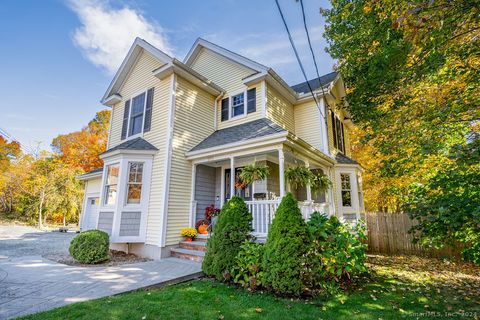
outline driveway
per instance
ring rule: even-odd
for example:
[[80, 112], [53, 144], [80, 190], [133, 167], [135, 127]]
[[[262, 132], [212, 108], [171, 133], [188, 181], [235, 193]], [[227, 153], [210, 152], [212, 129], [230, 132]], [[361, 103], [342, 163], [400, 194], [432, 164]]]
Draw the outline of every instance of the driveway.
[[198, 276], [201, 270], [199, 263], [174, 258], [170, 258], [159, 261], [153, 261], [107, 267], [76, 267], [60, 264], [41, 257], [57, 254], [65, 254], [68, 250], [69, 242], [76, 234], [52, 232], [40, 232], [34, 228], [14, 226], [0, 226], [0, 319], [6, 319], [47, 310], [76, 302], [104, 297], [145, 287]]

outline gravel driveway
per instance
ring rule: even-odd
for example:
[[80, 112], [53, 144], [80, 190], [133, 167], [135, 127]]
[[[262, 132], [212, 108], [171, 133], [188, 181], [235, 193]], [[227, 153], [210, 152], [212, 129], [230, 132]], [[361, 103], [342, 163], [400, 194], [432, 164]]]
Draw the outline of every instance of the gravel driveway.
[[0, 225], [0, 258], [7, 258], [29, 256], [50, 256], [58, 254], [68, 254], [68, 248], [71, 240], [77, 233], [44, 232], [34, 228], [26, 226]]

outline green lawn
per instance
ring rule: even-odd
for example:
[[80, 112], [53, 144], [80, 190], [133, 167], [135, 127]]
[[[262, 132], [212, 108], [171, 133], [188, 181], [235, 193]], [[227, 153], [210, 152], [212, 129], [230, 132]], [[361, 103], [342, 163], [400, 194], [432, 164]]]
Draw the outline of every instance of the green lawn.
[[427, 259], [396, 257], [375, 257], [369, 259], [370, 277], [361, 280], [356, 288], [351, 292], [333, 297], [302, 300], [278, 298], [266, 293], [252, 293], [207, 279], [193, 281], [156, 290], [135, 292], [72, 305], [27, 317], [26, 319], [218, 319], [393, 319], [406, 318], [437, 319], [441, 318], [458, 319], [473, 319], [480, 318], [480, 269], [471, 265], [450, 263], [432, 259]]

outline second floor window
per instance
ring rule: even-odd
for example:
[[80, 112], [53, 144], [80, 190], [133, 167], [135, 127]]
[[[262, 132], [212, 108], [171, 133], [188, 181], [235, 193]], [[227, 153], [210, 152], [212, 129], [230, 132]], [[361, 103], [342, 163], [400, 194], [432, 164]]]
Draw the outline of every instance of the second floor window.
[[133, 136], [142, 132], [145, 104], [146, 101], [145, 96], [145, 92], [132, 99], [129, 126], [129, 136]]
[[343, 124], [337, 116], [332, 112], [331, 116], [332, 128], [333, 135], [334, 147], [343, 153], [345, 153], [345, 143], [344, 130], [344, 126]]
[[232, 104], [231, 113], [231, 117], [242, 115], [245, 113], [244, 104], [244, 94], [242, 93], [232, 97]]
[[233, 118], [238, 116], [245, 115], [251, 113], [256, 112], [256, 88], [252, 88], [244, 92], [225, 98], [221, 102], [221, 121], [225, 121]]

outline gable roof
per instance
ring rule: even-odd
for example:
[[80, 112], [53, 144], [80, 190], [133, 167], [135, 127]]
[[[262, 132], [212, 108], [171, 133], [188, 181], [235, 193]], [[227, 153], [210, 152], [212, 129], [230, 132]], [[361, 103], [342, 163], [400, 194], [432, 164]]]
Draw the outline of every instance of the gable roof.
[[336, 71], [320, 76], [320, 78], [316, 78], [312, 79], [307, 82], [304, 82], [291, 86], [292, 89], [299, 94], [309, 93], [310, 88], [309, 90], [308, 83], [313, 91], [315, 91], [321, 87], [326, 88], [337, 78], [339, 74]]
[[141, 137], [137, 137], [137, 138], [132, 139], [124, 142], [114, 147], [107, 150], [100, 155], [102, 155], [118, 150], [122, 150], [143, 151], [157, 151], [158, 149], [150, 143], [142, 138]]
[[109, 86], [101, 100], [101, 104], [105, 104], [110, 96], [114, 95], [118, 95], [118, 90], [122, 85], [128, 75], [130, 69], [135, 63], [142, 50], [146, 51], [161, 61], [167, 63], [172, 61], [172, 57], [171, 57], [141, 38], [137, 37], [134, 41], [126, 56], [123, 61], [111, 82]]
[[188, 66], [191, 66], [200, 52], [203, 47], [217, 53], [233, 61], [249, 68], [257, 72], [267, 72], [269, 68], [261, 64], [234, 52], [206, 40], [202, 38], [197, 38], [197, 39], [186, 56], [183, 62]]
[[267, 118], [261, 118], [253, 121], [219, 130], [216, 131], [209, 136], [189, 151], [190, 152], [206, 149], [237, 142], [240, 142], [252, 139], [266, 136], [281, 133], [287, 133], [287, 131]]

